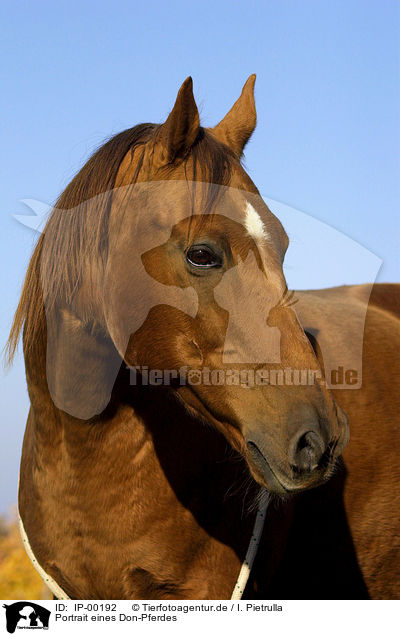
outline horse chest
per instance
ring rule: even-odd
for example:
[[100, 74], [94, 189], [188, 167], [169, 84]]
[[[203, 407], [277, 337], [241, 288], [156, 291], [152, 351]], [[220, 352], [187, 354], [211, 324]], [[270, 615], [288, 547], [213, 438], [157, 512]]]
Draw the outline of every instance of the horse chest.
[[[240, 523], [240, 511], [235, 509], [234, 498], [224, 502], [211, 469], [187, 471], [181, 483], [156, 458], [152, 443], [144, 440], [139, 452], [133, 453], [132, 443], [127, 438], [118, 450], [111, 443], [96, 463], [87, 452], [86, 466], [79, 458], [80, 472], [76, 475], [71, 461], [65, 462], [65, 451], [60, 453], [59, 461], [36, 477], [35, 488], [41, 493], [41, 505], [34, 522], [30, 524], [22, 503], [22, 513], [33, 542], [40, 535], [41, 541], [33, 550], [45, 568], [71, 598], [215, 598], [229, 596], [232, 591], [251, 532], [247, 522]], [[243, 537], [234, 536], [231, 528], [243, 529]]]

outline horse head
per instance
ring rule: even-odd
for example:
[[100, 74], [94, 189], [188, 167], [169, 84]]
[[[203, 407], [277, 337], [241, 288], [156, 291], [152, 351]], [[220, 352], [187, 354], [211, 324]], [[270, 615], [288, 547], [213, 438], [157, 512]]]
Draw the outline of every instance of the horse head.
[[[126, 149], [109, 190], [100, 188], [76, 223], [75, 232], [81, 232], [80, 275], [75, 277], [75, 288], [55, 327], [51, 325], [52, 305], [47, 302], [49, 387], [55, 403], [77, 417], [89, 418], [106, 407], [121, 360], [143, 378], [150, 370], [155, 384], [168, 384], [168, 389], [198, 420], [213, 424], [245, 458], [255, 479], [272, 492], [283, 495], [320, 484], [328, 478], [348, 439], [347, 419], [326, 387], [320, 364], [295, 312], [295, 298], [288, 292], [282, 265], [289, 240], [279, 220], [271, 213], [241, 163], [242, 151], [257, 124], [253, 92], [255, 76], [249, 77], [236, 104], [215, 128], [201, 128], [190, 77], [182, 85], [171, 113], [163, 125], [146, 125]], [[50, 271], [57, 256], [53, 248], [60, 235], [60, 225], [55, 233], [50, 222], [43, 241], [50, 246], [42, 266], [45, 304]], [[60, 332], [65, 334], [61, 358], [74, 364], [72, 385], [57, 371], [60, 359]], [[80, 357], [72, 343], [76, 332], [84, 354]], [[97, 245], [97, 257], [90, 253], [85, 245]], [[90, 214], [95, 220], [89, 232]]]

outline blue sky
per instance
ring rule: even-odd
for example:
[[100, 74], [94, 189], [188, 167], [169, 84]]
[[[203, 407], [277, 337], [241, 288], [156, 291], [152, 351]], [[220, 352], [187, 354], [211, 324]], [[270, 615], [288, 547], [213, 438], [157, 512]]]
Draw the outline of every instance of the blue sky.
[[[193, 77], [195, 95], [204, 125], [217, 124], [238, 96], [245, 80], [252, 73], [257, 73], [256, 94], [258, 127], [244, 154], [247, 169], [264, 197], [286, 204], [275, 211], [291, 211], [286, 222], [294, 247], [303, 245], [303, 251], [289, 253], [288, 282], [300, 287], [370, 281], [376, 257], [363, 261], [358, 249], [350, 256], [332, 241], [330, 258], [325, 263], [323, 255], [329, 252], [329, 234], [318, 232], [318, 223], [309, 225], [296, 209], [321, 221], [365, 247], [383, 262], [377, 280], [394, 281], [399, 279], [398, 251], [400, 186], [399, 169], [400, 113], [399, 54], [399, 3], [395, 0], [302, 0], [280, 0], [239, 3], [231, 1], [171, 2], [42, 2], [1, 2], [1, 78], [0, 111], [2, 135], [1, 154], [1, 290], [0, 339], [5, 341], [36, 234], [16, 221], [12, 215], [29, 213], [20, 199], [34, 199], [51, 204], [96, 146], [112, 134], [143, 121], [163, 122], [172, 106], [179, 86], [189, 74]], [[11, 371], [1, 377], [0, 394], [2, 406], [0, 512], [15, 501], [19, 456], [28, 405], [21, 356]]]

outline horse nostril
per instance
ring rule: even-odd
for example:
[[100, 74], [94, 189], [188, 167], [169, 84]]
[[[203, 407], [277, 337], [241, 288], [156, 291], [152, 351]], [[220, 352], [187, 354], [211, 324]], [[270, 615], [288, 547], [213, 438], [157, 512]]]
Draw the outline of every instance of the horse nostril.
[[297, 472], [311, 472], [317, 467], [324, 453], [324, 443], [321, 437], [314, 431], [308, 431], [298, 435], [292, 440], [289, 451], [290, 460], [293, 470]]

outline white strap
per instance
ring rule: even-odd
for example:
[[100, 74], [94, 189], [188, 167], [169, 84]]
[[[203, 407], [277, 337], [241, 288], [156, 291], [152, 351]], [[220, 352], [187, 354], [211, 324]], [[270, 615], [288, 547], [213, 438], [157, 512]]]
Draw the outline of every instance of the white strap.
[[242, 596], [250, 575], [251, 571], [258, 549], [264, 525], [266, 513], [269, 502], [269, 493], [265, 490], [260, 501], [254, 526], [248, 549], [235, 586], [230, 600], [240, 600]]
[[46, 573], [37, 560], [30, 545], [26, 532], [24, 528], [22, 520], [18, 511], [18, 515], [19, 527], [21, 536], [25, 549], [30, 560], [37, 571], [47, 586], [56, 598], [60, 600], [67, 600], [70, 598], [66, 594], [52, 577]]
[[[269, 493], [265, 491], [260, 502], [252, 534], [247, 552], [230, 600], [240, 600], [242, 596], [250, 575], [253, 564], [257, 553], [264, 525], [266, 513], [269, 502]], [[47, 574], [38, 562], [31, 547], [21, 518], [18, 511], [19, 528], [22, 540], [28, 556], [33, 565], [47, 586], [56, 598], [60, 600], [70, 600], [68, 596], [51, 576]]]

